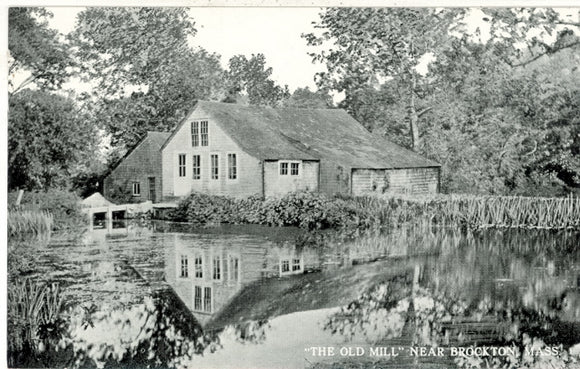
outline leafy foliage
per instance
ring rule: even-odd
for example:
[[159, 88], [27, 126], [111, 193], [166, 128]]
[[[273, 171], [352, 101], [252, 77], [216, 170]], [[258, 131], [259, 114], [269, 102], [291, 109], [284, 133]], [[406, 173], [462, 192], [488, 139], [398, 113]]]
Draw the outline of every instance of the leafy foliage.
[[272, 71], [272, 67], [266, 67], [266, 62], [264, 54], [252, 54], [251, 58], [241, 55], [236, 55], [229, 60], [229, 69], [227, 73], [227, 78], [230, 85], [226, 102], [236, 102], [242, 93], [246, 95], [250, 105], [261, 105], [278, 106], [282, 100], [290, 96], [287, 86], [282, 87], [277, 85], [271, 78]]
[[87, 123], [86, 117], [73, 101], [65, 97], [41, 91], [24, 90], [17, 94], [10, 96], [9, 103], [8, 128], [8, 155], [9, 173], [8, 182], [9, 188], [23, 187], [29, 189], [36, 189], [67, 185], [71, 175], [75, 173], [76, 167], [82, 160], [87, 160], [95, 145], [95, 128]]
[[[32, 83], [44, 89], [52, 89], [59, 88], [68, 77], [70, 73], [68, 68], [74, 65], [67, 46], [60, 38], [58, 32], [49, 29], [47, 19], [53, 15], [44, 8], [30, 7], [10, 7], [9, 12], [9, 28], [8, 35], [10, 55], [9, 72], [10, 76], [9, 85], [12, 89], [12, 93], [16, 93]], [[29, 72], [30, 74], [19, 86], [15, 86], [13, 80], [15, 74], [21, 72]]]

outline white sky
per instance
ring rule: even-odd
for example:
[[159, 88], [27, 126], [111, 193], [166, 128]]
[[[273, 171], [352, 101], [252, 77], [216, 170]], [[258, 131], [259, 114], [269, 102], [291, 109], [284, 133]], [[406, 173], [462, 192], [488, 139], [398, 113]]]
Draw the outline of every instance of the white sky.
[[[321, 64], [314, 65], [307, 53], [310, 51], [300, 34], [313, 31], [312, 22], [318, 20], [318, 14], [321, 8], [270, 8], [248, 7], [241, 8], [209, 7], [192, 8], [190, 14], [196, 23], [197, 33], [193, 40], [193, 46], [200, 46], [211, 52], [215, 52], [221, 55], [222, 67], [227, 67], [228, 60], [234, 55], [243, 54], [249, 57], [253, 54], [263, 53], [266, 57], [267, 66], [272, 67], [273, 71], [272, 78], [282, 85], [287, 84], [292, 91], [299, 87], [309, 87], [315, 90], [314, 74], [325, 69]], [[54, 15], [50, 22], [51, 27], [58, 29], [61, 33], [68, 33], [74, 29], [76, 14], [84, 8], [76, 7], [47, 7]]]

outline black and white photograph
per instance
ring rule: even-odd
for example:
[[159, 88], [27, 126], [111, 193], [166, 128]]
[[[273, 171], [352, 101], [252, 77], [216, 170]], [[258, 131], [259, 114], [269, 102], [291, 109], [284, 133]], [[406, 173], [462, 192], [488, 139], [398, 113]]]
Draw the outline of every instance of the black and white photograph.
[[528, 369], [580, 368], [580, 7], [522, 6], [429, 5], [257, 4], [250, 6], [185, 3], [181, 6], [145, 1], [141, 4], [5, 5], [7, 40], [3, 61], [7, 75], [3, 132], [6, 248], [4, 339], [2, 368], [339, 369]]

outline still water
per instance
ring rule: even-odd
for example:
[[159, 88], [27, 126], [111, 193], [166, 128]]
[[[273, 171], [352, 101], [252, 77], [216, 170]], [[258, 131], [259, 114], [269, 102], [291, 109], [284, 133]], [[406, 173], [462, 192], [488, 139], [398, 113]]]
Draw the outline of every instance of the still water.
[[[556, 360], [559, 364], [572, 363], [567, 351], [580, 342], [580, 236], [579, 232], [510, 231], [492, 230], [466, 234], [455, 230], [421, 227], [355, 234], [328, 232], [309, 233], [299, 229], [252, 226], [226, 226], [203, 228], [160, 222], [120, 222], [74, 236], [54, 235], [48, 244], [33, 250], [37, 264], [32, 279], [59, 283], [66, 298], [67, 333], [59, 345], [69, 351], [69, 366], [109, 367], [126, 366], [253, 368], [358, 367], [361, 363], [376, 366], [440, 368], [475, 365], [468, 360], [500, 364], [513, 360], [514, 350], [528, 350], [532, 360]], [[473, 346], [505, 349], [500, 357], [461, 358], [456, 350]]]

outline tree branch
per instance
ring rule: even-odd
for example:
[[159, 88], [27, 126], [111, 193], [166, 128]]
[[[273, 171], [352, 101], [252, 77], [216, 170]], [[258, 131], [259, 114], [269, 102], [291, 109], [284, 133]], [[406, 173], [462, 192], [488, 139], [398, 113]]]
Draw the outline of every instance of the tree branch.
[[513, 64], [512, 67], [519, 67], [524, 66], [531, 63], [545, 55], [552, 54], [553, 54], [559, 51], [579, 45], [580, 45], [580, 41], [577, 41], [572, 43], [558, 48], [554, 50], [549, 50], [543, 53], [539, 54], [532, 58], [526, 61], [517, 64]]

